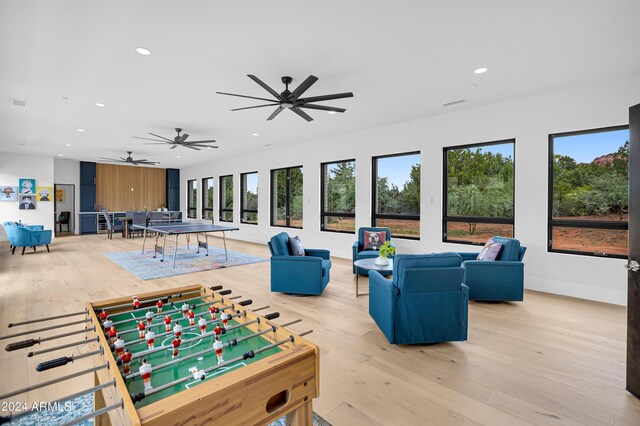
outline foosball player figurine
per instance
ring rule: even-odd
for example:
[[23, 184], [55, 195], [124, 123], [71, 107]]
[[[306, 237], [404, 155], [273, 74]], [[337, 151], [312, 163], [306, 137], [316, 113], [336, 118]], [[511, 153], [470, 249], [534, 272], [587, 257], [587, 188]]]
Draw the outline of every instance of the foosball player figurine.
[[216, 335], [214, 345], [213, 343], [213, 348], [215, 351], [218, 360], [218, 364], [220, 364], [224, 361], [222, 353], [223, 348], [223, 344], [220, 340], [220, 339], [219, 335]]
[[182, 306], [181, 308], [183, 316], [183, 318], [187, 318], [187, 314], [190, 309], [190, 307], [188, 303], [186, 301]]
[[195, 313], [190, 308], [187, 314], [187, 315], [189, 319], [190, 326], [196, 325], [195, 324]]
[[163, 320], [163, 321], [165, 325], [165, 330], [166, 332], [170, 332], [171, 330], [171, 326], [172, 320], [168, 313], [165, 317]]
[[139, 309], [141, 304], [137, 296], [132, 296], [132, 301], [133, 299], [132, 306], [133, 304], [133, 309]]
[[139, 372], [142, 378], [144, 385], [144, 389], [147, 390], [152, 389], [151, 381], [151, 377], [152, 367], [147, 361], [146, 359], [142, 359], [142, 364], [139, 369]]
[[228, 328], [228, 322], [230, 315], [226, 313], [223, 312], [220, 317], [222, 322], [223, 327], [226, 329]]
[[130, 364], [133, 356], [131, 352], [127, 349], [126, 348], [120, 358], [123, 364], [123, 373], [125, 374], [129, 374], [130, 370]]
[[147, 342], [148, 348], [149, 350], [153, 350], [154, 348], [155, 333], [150, 329], [149, 329], [145, 335], [145, 338]]
[[104, 322], [108, 317], [108, 314], [106, 310], [102, 308], [99, 315], [100, 321]]
[[114, 343], [115, 350], [116, 356], [117, 358], [121, 358], [123, 354], [125, 346], [125, 342], [118, 333], [116, 336], [116, 340]]
[[109, 340], [111, 344], [114, 344], [117, 339], [118, 334], [116, 329], [115, 326], [111, 326], [107, 333], [109, 337]]
[[209, 307], [209, 311], [211, 319], [211, 320], [215, 320], [216, 318], [216, 314], [219, 311], [217, 307], [216, 308], [213, 304]]
[[177, 338], [181, 338], [182, 332], [182, 326], [176, 321], [173, 329], [174, 333]]
[[161, 299], [156, 302], [157, 312], [157, 313], [161, 313], [164, 303]]
[[194, 380], [204, 380], [206, 376], [206, 374], [204, 371], [198, 370], [200, 369], [196, 366], [189, 368], [189, 372], [192, 373]]
[[181, 344], [181, 339], [178, 337], [176, 337], [171, 343], [171, 344], [173, 348], [172, 359], [175, 359], [179, 354], [179, 348]]
[[147, 323], [147, 324], [149, 327], [152, 323], [152, 322], [154, 315], [152, 311], [152, 309], [148, 309], [147, 314], [146, 312], [145, 316]]
[[145, 337], [146, 331], [146, 326], [143, 320], [141, 319], [137, 325], [137, 328], [139, 332], [139, 335], [140, 339], [146, 338]]
[[213, 330], [215, 334], [215, 336], [219, 336], [221, 334], [225, 331], [227, 331], [223, 328], [219, 326], [221, 325], [217, 324], [215, 328]]
[[198, 323], [201, 333], [201, 334], [205, 334], [206, 333], [206, 329], [207, 321], [204, 317], [205, 316], [201, 315], [199, 320]]

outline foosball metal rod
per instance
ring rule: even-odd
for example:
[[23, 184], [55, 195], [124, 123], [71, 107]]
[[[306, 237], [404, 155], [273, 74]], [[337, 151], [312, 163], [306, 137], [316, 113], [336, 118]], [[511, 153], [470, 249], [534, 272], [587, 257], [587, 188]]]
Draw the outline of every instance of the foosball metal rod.
[[0, 336], [0, 340], [3, 340], [9, 338], [17, 337], [29, 334], [41, 332], [55, 329], [84, 323], [91, 322], [91, 319], [86, 319], [53, 326], [37, 329], [16, 333], [9, 335]]
[[1, 400], [20, 394], [24, 393], [64, 381], [72, 379], [80, 376], [98, 371], [109, 367], [109, 363], [104, 363], [104, 364], [64, 376], [60, 377], [44, 382], [30, 386], [7, 393], [0, 396], [0, 400]]
[[95, 355], [100, 355], [104, 354], [104, 350], [101, 346], [100, 349], [82, 354], [77, 355], [73, 355], [66, 357], [62, 357], [46, 361], [39, 363], [36, 367], [36, 371], [40, 372], [66, 365], [68, 362], [74, 362], [75, 360], [84, 358], [89, 357]]
[[124, 402], [122, 398], [121, 398], [120, 402], [111, 405], [103, 408], [96, 411], [77, 418], [70, 421], [62, 424], [62, 426], [70, 426], [78, 424], [83, 422], [106, 413], [115, 409], [122, 408], [124, 407]]
[[20, 322], [10, 323], [8, 325], [9, 328], [16, 326], [24, 325], [39, 322], [47, 321], [74, 316], [82, 315], [86, 315], [90, 312], [87, 310], [83, 310], [85, 311], [80, 311], [61, 315], [46, 317], [35, 319], [28, 320]]
[[297, 319], [286, 323], [280, 324], [278, 324], [279, 327], [283, 327], [285, 328], [289, 326], [297, 323], [302, 322], [302, 319]]
[[[230, 360], [226, 361], [203, 370], [205, 374], [236, 362], [252, 358], [257, 354], [281, 345], [287, 343], [295, 341], [295, 337], [292, 334], [289, 338], [278, 341], [258, 349], [255, 351], [250, 350], [239, 356]], [[130, 394], [131, 398], [134, 403], [138, 402], [149, 396], [193, 378], [192, 374], [173, 381], [164, 385], [146, 390], [137, 394]], [[308, 334], [312, 332], [310, 329], [299, 336]]]
[[78, 346], [94, 342], [98, 342], [100, 338], [96, 337], [95, 338], [87, 339], [70, 343], [49, 348], [37, 351], [28, 352], [27, 356], [30, 357], [50, 352], [75, 346]]
[[[155, 372], [159, 370], [193, 358], [203, 356], [216, 350], [213, 348], [209, 348], [189, 355], [184, 357], [180, 357], [159, 365], [153, 367], [153, 371]], [[223, 348], [227, 348], [230, 346], [236, 346], [237, 344], [246, 340], [260, 336], [269, 332], [276, 332], [277, 327], [271, 325], [271, 327], [260, 332], [257, 332], [239, 339], [231, 339], [225, 342], [224, 343]], [[135, 372], [127, 375], [123, 376], [124, 381], [134, 379], [140, 376], [140, 372]]]
[[[116, 383], [116, 379], [112, 379], [112, 381], [78, 392], [48, 403], [49, 406], [54, 406], [65, 402], [82, 396], [91, 393], [104, 389], [111, 386], [115, 387]], [[7, 416], [0, 416], [0, 424], [2, 424], [21, 417], [28, 414], [30, 414], [33, 412], [27, 410], [11, 413]]]
[[54, 336], [43, 338], [29, 339], [22, 341], [10, 343], [5, 347], [5, 351], [12, 351], [33, 346], [36, 344], [39, 344], [43, 342], [57, 339], [77, 334], [85, 333], [96, 330], [95, 326], [92, 327], [61, 334]]
[[[159, 300], [171, 299], [181, 297], [184, 295], [191, 294], [202, 293], [204, 289], [196, 290], [178, 293], [173, 295], [169, 295], [155, 298], [142, 300], [139, 300], [141, 304], [156, 302]], [[127, 303], [114, 305], [103, 306], [94, 308], [95, 310], [108, 309], [115, 309], [123, 307], [132, 307], [132, 302]]]

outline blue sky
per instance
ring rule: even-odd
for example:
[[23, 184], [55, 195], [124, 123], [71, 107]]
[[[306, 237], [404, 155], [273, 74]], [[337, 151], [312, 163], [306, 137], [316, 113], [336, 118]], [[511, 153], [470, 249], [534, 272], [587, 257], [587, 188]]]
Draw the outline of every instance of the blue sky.
[[395, 184], [399, 189], [403, 188], [405, 182], [409, 181], [411, 166], [415, 165], [420, 163], [420, 155], [418, 154], [411, 155], [390, 157], [379, 159], [377, 164], [378, 168], [378, 177], [388, 177], [390, 185]]
[[561, 137], [554, 138], [554, 154], [566, 155], [574, 159], [579, 163], [589, 163], [595, 158], [607, 154], [614, 153], [628, 140], [629, 134], [628, 129], [613, 131]]

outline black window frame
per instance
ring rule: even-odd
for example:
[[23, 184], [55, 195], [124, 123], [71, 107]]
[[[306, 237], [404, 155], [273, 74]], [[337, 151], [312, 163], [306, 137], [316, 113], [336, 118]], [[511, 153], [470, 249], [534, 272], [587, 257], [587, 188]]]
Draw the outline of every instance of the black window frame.
[[331, 212], [325, 211], [325, 199], [324, 195], [325, 185], [325, 167], [329, 165], [350, 162], [356, 163], [356, 158], [350, 159], [326, 162], [320, 163], [320, 172], [321, 176], [320, 183], [320, 228], [321, 232], [330, 232], [350, 234], [355, 234], [356, 230], [355, 227], [353, 232], [340, 230], [325, 229], [325, 217], [352, 217], [355, 219], [357, 213], [337, 212]]
[[197, 179], [191, 179], [187, 181], [187, 218], [192, 219], [197, 219], [197, 205], [192, 207], [191, 203], [192, 199], [191, 195], [192, 187], [192, 183], [195, 183], [195, 187], [196, 195], [195, 199], [197, 204]]
[[621, 130], [629, 130], [629, 125], [627, 124], [576, 131], [553, 133], [548, 135], [548, 207], [547, 230], [547, 252], [596, 257], [627, 259], [628, 255], [622, 255], [606, 253], [588, 252], [575, 250], [555, 249], [552, 246], [552, 233], [554, 227], [565, 227], [591, 229], [603, 229], [624, 230], [628, 231], [628, 222], [612, 221], [576, 220], [561, 220], [553, 218], [553, 194], [554, 180], [553, 171], [554, 159], [553, 140], [557, 137], [562, 137]]
[[[416, 155], [421, 156], [421, 151], [412, 151], [407, 152], [375, 156], [372, 157], [372, 186], [371, 209], [371, 226], [376, 228], [376, 219], [417, 220], [420, 227], [421, 214], [415, 215], [382, 214], [376, 213], [377, 189], [377, 160], [387, 158], [403, 156]], [[395, 238], [411, 240], [420, 240], [422, 235], [420, 231], [420, 236], [416, 237], [401, 236], [391, 235], [392, 238]]]
[[[304, 215], [303, 218], [303, 226], [301, 227], [290, 225], [290, 212], [291, 202], [290, 195], [291, 169], [303, 169], [303, 165], [297, 165], [299, 166], [283, 167], [284, 168], [271, 169], [270, 174], [270, 226], [275, 227], [298, 229], [303, 229], [304, 225]], [[282, 170], [286, 170], [287, 174], [286, 195], [285, 199], [286, 207], [286, 225], [278, 225], [275, 223], [274, 210], [274, 189], [273, 185], [274, 181], [274, 173]], [[304, 183], [304, 172], [303, 174], [303, 185]], [[304, 191], [303, 193], [303, 199], [304, 197]]]
[[227, 178], [231, 178], [232, 185], [233, 187], [233, 174], [228, 174], [230, 175], [225, 175], [219, 176], [219, 222], [233, 222], [233, 220], [225, 220], [223, 213], [227, 212], [231, 212], [232, 217], [233, 219], [233, 199], [232, 202], [232, 209], [225, 208], [226, 204], [226, 200], [224, 198], [226, 194], [226, 187], [222, 181]]
[[[447, 240], [447, 222], [453, 222], [495, 224], [507, 224], [513, 226], [513, 238], [515, 238], [516, 227], [515, 226], [515, 202], [516, 196], [515, 192], [516, 188], [515, 184], [516, 168], [516, 138], [510, 138], [501, 140], [445, 147], [443, 149], [443, 202], [442, 225], [442, 242], [454, 244], [459, 244], [483, 246], [486, 243], [460, 240]], [[506, 218], [493, 218], [469, 216], [448, 216], [448, 151], [453, 150], [475, 148], [486, 146], [497, 145], [511, 143], [513, 144], [513, 169], [514, 173], [512, 185], [513, 196], [512, 205], [513, 218]]]
[[[258, 177], [258, 171], [254, 171], [252, 172], [240, 173], [240, 222], [244, 224], [254, 225], [258, 225], [258, 209], [252, 210], [245, 208], [245, 199], [244, 194], [246, 191], [246, 185], [245, 178], [249, 175], [254, 174]], [[256, 213], [256, 223], [246, 221], [244, 217], [244, 213]], [[259, 190], [258, 192], [258, 198], [259, 196]]]
[[202, 186], [202, 207], [201, 211], [202, 215], [202, 219], [207, 220], [206, 216], [206, 212], [209, 211], [211, 212], [211, 220], [213, 221], [214, 216], [213, 212], [214, 208], [213, 204], [214, 198], [212, 195], [212, 200], [211, 207], [205, 207], [205, 202], [208, 192], [208, 188], [207, 181], [211, 181], [212, 188], [214, 188], [213, 177], [205, 177], [207, 178], [202, 178], [201, 182]]

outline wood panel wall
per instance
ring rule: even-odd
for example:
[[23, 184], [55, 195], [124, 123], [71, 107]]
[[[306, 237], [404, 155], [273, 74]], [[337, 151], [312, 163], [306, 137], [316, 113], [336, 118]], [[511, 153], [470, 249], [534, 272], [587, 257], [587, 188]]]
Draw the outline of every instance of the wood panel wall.
[[149, 210], [154, 210], [166, 204], [166, 168], [152, 168], [131, 166], [103, 164], [98, 163], [96, 170], [96, 203], [98, 208], [104, 207], [111, 211], [143, 210], [146, 206]]

